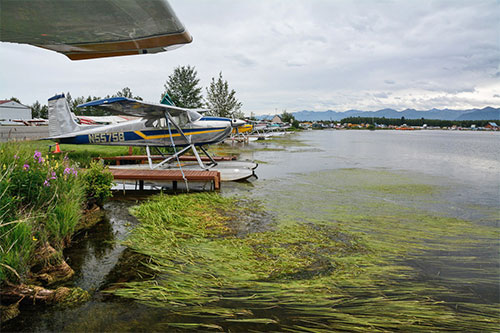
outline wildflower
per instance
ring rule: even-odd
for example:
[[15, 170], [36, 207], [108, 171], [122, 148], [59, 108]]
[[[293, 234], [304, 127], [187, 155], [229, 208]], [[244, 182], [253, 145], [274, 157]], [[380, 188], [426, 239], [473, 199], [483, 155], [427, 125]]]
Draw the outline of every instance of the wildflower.
[[51, 172], [51, 178], [49, 179], [57, 179], [56, 173], [55, 172]]
[[78, 175], [77, 170], [73, 170], [73, 175], [76, 177]]
[[32, 240], [35, 241], [39, 240], [34, 236], [32, 236]]
[[43, 184], [44, 186], [49, 187], [50, 185], [49, 181], [47, 180], [45, 180]]
[[16, 153], [14, 156], [14, 159], [18, 160], [19, 158], [19, 157]]
[[43, 157], [42, 156], [41, 152], [40, 152], [36, 150], [35, 151], [34, 156], [33, 156], [36, 161], [38, 158], [38, 163], [40, 164], [44, 162], [45, 161]]
[[30, 168], [29, 164], [24, 164], [23, 167], [24, 170], [28, 170]]
[[70, 174], [71, 173], [73, 169], [71, 168], [65, 168], [63, 172], [64, 175]]
[[3, 170], [6, 170], [6, 166], [7, 165], [3, 164]]

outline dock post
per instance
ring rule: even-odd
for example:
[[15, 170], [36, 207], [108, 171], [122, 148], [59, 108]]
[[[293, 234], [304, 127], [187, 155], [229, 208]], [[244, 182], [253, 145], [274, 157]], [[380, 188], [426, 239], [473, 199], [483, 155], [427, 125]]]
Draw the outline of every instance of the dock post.
[[177, 190], [177, 184], [178, 186], [177, 181], [174, 181], [172, 182], [173, 190]]
[[143, 191], [144, 189], [144, 180], [139, 180], [139, 190]]

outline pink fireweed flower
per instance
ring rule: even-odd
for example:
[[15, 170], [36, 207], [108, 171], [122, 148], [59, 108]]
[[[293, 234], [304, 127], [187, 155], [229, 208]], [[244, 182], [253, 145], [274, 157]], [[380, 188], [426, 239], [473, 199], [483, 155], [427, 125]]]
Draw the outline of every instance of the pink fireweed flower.
[[44, 162], [45, 161], [42, 156], [41, 152], [40, 152], [36, 150], [35, 151], [34, 156], [33, 156], [36, 161], [37, 159], [39, 164], [40, 162], [40, 164]]
[[49, 187], [50, 185], [49, 180], [45, 180], [43, 184], [44, 186]]
[[57, 179], [56, 173], [55, 172], [51, 172], [51, 178], [49, 179], [55, 180], [53, 179]]
[[14, 159], [18, 160], [19, 158], [19, 157], [16, 153], [14, 156]]
[[63, 175], [68, 175], [72, 173], [75, 176], [77, 176], [77, 170], [76, 170], [72, 168], [65, 168], [63, 172]]
[[28, 170], [30, 168], [29, 164], [24, 164], [23, 167], [24, 170]]

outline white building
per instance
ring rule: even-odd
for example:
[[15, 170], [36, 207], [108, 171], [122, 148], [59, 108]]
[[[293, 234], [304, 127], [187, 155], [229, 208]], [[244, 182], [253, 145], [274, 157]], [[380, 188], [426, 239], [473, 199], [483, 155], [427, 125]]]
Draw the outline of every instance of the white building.
[[31, 108], [11, 100], [0, 100], [0, 125], [10, 125], [15, 124], [19, 125], [19, 122], [14, 122], [14, 120], [32, 120]]

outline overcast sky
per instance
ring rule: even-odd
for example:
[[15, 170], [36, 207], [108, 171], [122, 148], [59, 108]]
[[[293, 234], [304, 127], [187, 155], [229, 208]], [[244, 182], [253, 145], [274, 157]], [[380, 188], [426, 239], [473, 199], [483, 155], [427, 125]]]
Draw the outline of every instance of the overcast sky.
[[69, 91], [74, 96], [102, 96], [113, 94], [127, 86], [146, 100], [158, 102], [166, 80], [176, 66], [189, 64], [196, 67], [203, 88], [221, 71], [243, 106], [244, 113], [267, 114], [305, 110], [326, 110], [345, 111], [351, 109], [376, 110], [384, 108], [405, 109], [455, 108], [461, 109], [500, 105], [500, 2], [496, 0], [444, 1], [385, 1], [239, 0], [219, 1], [171, 0], [170, 4], [194, 39], [192, 43], [175, 50], [158, 54], [77, 61], [71, 61], [62, 54], [26, 45], [0, 43], [0, 99], [16, 96], [24, 104], [30, 105], [37, 100], [44, 103], [56, 93]]

